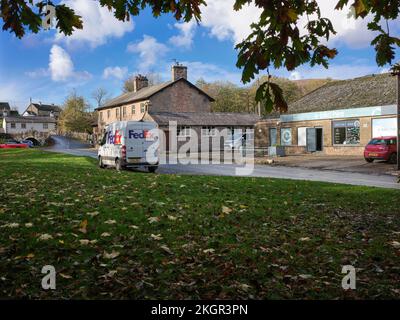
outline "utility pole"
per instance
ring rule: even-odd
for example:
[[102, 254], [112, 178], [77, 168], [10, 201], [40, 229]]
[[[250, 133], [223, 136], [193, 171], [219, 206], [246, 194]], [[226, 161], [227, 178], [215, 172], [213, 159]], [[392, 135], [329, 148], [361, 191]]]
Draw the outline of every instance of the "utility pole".
[[397, 170], [399, 170], [400, 172], [400, 72], [399, 70], [396, 74], [397, 78]]

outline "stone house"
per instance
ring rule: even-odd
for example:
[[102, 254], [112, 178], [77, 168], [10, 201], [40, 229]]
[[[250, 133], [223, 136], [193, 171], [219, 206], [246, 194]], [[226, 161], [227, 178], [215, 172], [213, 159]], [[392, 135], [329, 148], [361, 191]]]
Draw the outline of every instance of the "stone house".
[[22, 115], [25, 116], [37, 116], [48, 117], [52, 116], [56, 118], [56, 120], [59, 116], [62, 110], [59, 106], [52, 104], [51, 105], [47, 104], [42, 104], [41, 102], [37, 103], [33, 103], [31, 102]]
[[133, 120], [136, 121], [144, 120], [157, 122], [159, 128], [163, 130], [167, 139], [165, 143], [166, 150], [169, 150], [169, 142], [170, 130], [168, 126], [169, 121], [176, 121], [177, 125], [177, 133], [180, 138], [178, 144], [185, 144], [185, 138], [189, 138], [190, 131], [195, 130], [199, 138], [206, 136], [211, 138], [215, 129], [221, 130], [226, 129], [230, 130], [252, 128], [260, 118], [256, 114], [227, 113], [211, 113], [211, 103], [215, 100], [199, 88], [187, 80], [187, 67], [176, 63], [171, 69], [171, 80], [157, 85], [150, 86], [146, 77], [139, 75], [134, 78], [134, 88], [133, 92], [125, 93], [109, 101], [100, 107], [96, 109], [98, 113], [98, 132], [102, 132], [107, 124], [117, 121]]
[[53, 117], [37, 117], [11, 116], [9, 117], [7, 116], [3, 118], [2, 124], [3, 132], [16, 138], [34, 138], [38, 140], [47, 138], [51, 134], [56, 134], [56, 119]]
[[289, 113], [272, 116], [259, 122], [255, 132], [259, 147], [266, 147], [276, 145], [285, 146], [286, 154], [297, 154], [314, 152], [332, 155], [363, 155], [364, 146], [374, 137], [397, 135], [396, 78], [388, 74], [372, 75], [349, 80], [332, 81], [327, 84], [306, 95], [297, 101], [289, 105]]

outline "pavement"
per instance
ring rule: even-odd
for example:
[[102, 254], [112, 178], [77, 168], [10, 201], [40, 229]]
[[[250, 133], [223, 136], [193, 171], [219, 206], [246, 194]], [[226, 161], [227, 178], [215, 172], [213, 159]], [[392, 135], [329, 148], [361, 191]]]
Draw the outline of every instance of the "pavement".
[[[307, 164], [301, 165], [301, 161], [292, 164], [286, 159], [286, 164], [281, 161], [276, 165], [269, 165], [255, 164], [254, 167], [250, 167], [250, 173], [245, 176], [256, 177], [281, 178], [285, 179], [318, 181], [354, 185], [396, 189], [400, 189], [400, 185], [397, 181], [397, 177], [393, 175], [385, 173], [381, 173], [369, 170], [362, 172], [357, 172], [358, 168], [363, 168], [364, 164], [361, 164], [359, 159], [350, 159], [347, 166], [345, 164], [347, 161], [343, 156], [340, 163], [330, 161], [321, 157], [321, 159], [302, 159]], [[232, 176], [241, 176], [240, 170], [243, 170], [243, 166], [234, 164], [161, 164], [157, 172], [161, 174], [178, 174], [201, 175]], [[49, 151], [58, 152], [79, 156], [85, 156], [97, 158], [97, 151], [89, 145], [76, 140], [60, 136], [53, 136], [56, 145], [46, 149]], [[317, 160], [314, 165], [312, 160]]]

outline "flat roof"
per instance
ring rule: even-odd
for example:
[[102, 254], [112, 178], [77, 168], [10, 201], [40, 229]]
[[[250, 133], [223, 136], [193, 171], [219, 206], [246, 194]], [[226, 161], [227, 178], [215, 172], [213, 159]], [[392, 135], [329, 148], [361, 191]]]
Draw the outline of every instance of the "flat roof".
[[315, 120], [343, 119], [349, 118], [366, 117], [380, 116], [395, 115], [397, 114], [397, 105], [389, 105], [387, 106], [379, 106], [360, 108], [345, 109], [325, 111], [293, 114], [286, 114], [280, 116], [280, 121], [285, 123], [290, 122], [310, 121]]

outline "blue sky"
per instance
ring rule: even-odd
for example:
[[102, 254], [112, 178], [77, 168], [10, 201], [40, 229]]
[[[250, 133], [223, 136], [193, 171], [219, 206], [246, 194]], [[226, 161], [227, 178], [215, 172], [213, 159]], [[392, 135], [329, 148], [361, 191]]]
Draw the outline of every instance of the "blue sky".
[[[54, 30], [44, 31], [37, 35], [29, 34], [21, 40], [6, 32], [0, 32], [0, 101], [8, 101], [21, 111], [28, 105], [30, 97], [35, 101], [61, 104], [72, 89], [87, 97], [90, 103], [95, 105], [90, 95], [97, 87], [104, 87], [109, 93], [110, 97], [120, 94], [123, 81], [131, 74], [152, 72], [158, 74], [164, 80], [170, 80], [170, 68], [174, 59], [188, 66], [189, 80], [194, 82], [200, 78], [210, 81], [230, 81], [240, 85], [240, 71], [235, 66], [237, 54], [233, 47], [248, 33], [250, 23], [258, 18], [259, 10], [251, 5], [238, 13], [232, 10], [233, 0], [212, 0], [204, 10], [202, 24], [177, 22], [170, 16], [165, 16], [155, 19], [147, 9], [138, 16], [125, 23], [117, 21], [107, 9], [101, 8], [95, 0], [64, 0], [68, 5], [72, 7], [83, 17], [84, 29], [78, 31], [71, 37], [63, 37]], [[331, 64], [330, 69], [302, 67], [291, 73], [284, 70], [274, 70], [275, 75], [289, 77], [293, 79], [320, 78], [329, 77], [339, 79], [351, 78], [368, 74], [384, 72], [388, 69], [376, 66], [374, 50], [369, 44], [374, 35], [365, 29], [367, 21], [356, 21], [347, 17], [347, 12], [336, 12], [328, 1], [318, 0], [322, 9], [323, 15], [331, 19], [339, 33], [328, 43], [339, 50], [339, 55]], [[391, 22], [391, 30], [399, 35], [400, 21]]]

